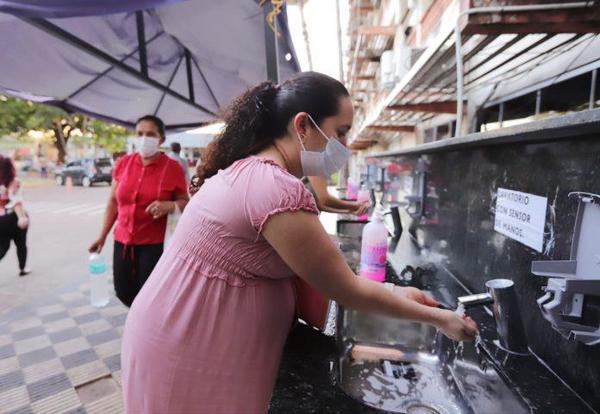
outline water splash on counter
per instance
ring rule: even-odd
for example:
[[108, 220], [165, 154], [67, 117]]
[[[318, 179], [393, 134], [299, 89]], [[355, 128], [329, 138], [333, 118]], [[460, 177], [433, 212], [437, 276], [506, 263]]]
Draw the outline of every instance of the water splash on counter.
[[412, 412], [418, 412], [418, 408], [431, 410], [421, 412], [436, 412], [442, 414], [459, 414], [465, 412], [465, 408], [461, 405], [455, 397], [455, 387], [442, 376], [438, 366], [434, 363], [423, 361], [416, 363], [383, 361], [389, 366], [385, 369], [383, 363], [375, 362], [367, 362], [360, 365], [352, 364], [345, 369], [344, 389], [351, 395], [358, 398], [367, 405], [388, 411], [401, 413]]

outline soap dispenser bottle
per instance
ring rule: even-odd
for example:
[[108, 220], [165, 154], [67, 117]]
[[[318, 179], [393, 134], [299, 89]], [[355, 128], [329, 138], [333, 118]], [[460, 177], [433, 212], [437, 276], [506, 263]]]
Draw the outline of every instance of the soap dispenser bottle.
[[346, 199], [351, 201], [355, 201], [357, 200], [358, 190], [359, 185], [357, 180], [352, 176], [350, 176], [347, 180]]
[[360, 276], [379, 282], [384, 282], [386, 274], [387, 252], [388, 247], [387, 243], [388, 233], [387, 229], [383, 222], [383, 215], [380, 208], [376, 208], [369, 223], [364, 227], [362, 235], [361, 255]]

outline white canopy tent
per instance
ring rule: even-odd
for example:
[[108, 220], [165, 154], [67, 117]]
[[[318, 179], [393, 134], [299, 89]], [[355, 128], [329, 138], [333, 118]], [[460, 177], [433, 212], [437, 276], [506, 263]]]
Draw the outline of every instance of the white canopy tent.
[[[162, 118], [169, 129], [183, 130], [214, 122], [222, 109], [247, 88], [267, 79], [275, 80], [288, 78], [299, 70], [288, 29], [285, 6], [281, 10], [269, 1], [260, 3], [256, 0], [27, 0], [0, 0], [0, 93], [57, 106], [71, 112], [80, 112], [131, 127], [140, 116], [154, 114]], [[275, 24], [278, 35], [270, 27]]]

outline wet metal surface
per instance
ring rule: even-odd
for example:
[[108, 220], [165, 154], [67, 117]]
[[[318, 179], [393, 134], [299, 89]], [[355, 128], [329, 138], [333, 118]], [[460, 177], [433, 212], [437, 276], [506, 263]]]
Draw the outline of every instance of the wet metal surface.
[[[456, 414], [469, 413], [492, 414], [509, 412], [513, 414], [528, 413], [529, 409], [518, 394], [512, 391], [498, 373], [493, 365], [474, 343], [456, 343], [443, 336], [434, 328], [428, 325], [404, 321], [350, 310], [344, 312], [342, 334], [343, 338], [351, 343], [347, 354], [341, 358], [339, 375], [341, 388], [350, 395], [367, 405], [392, 412], [407, 413], [418, 407], [442, 414]], [[366, 343], [379, 346], [389, 346], [401, 352], [402, 357], [394, 361], [381, 360], [371, 361], [362, 361], [352, 358], [352, 345]]]
[[[600, 144], [596, 134], [581, 135], [574, 126], [562, 130], [562, 136], [573, 135], [572, 139], [562, 137], [559, 141], [514, 142], [509, 145], [464, 148], [459, 151], [454, 151], [407, 155], [393, 159], [406, 165], [427, 164], [427, 183], [426, 216], [416, 221], [403, 214], [403, 223], [417, 240], [419, 261], [435, 263], [451, 272], [473, 293], [484, 292], [486, 280], [504, 277], [513, 281], [529, 347], [593, 407], [600, 411], [600, 347], [585, 345], [565, 339], [542, 317], [536, 300], [545, 294], [543, 289], [547, 281], [531, 273], [531, 263], [535, 261], [561, 260], [569, 257], [577, 207], [567, 196], [572, 191], [600, 192]], [[495, 231], [494, 226], [496, 198], [499, 187], [547, 197], [548, 205], [545, 221], [543, 251], [538, 252]], [[550, 136], [555, 132], [549, 130], [546, 136]], [[412, 258], [406, 262], [414, 265]]]

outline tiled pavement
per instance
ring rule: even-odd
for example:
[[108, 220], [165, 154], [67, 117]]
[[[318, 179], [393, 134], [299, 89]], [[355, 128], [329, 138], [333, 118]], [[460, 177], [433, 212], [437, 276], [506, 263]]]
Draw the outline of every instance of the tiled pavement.
[[117, 414], [122, 412], [122, 397], [120, 389], [120, 340], [128, 308], [122, 305], [113, 297], [107, 307], [99, 308], [90, 306], [88, 288], [84, 286], [56, 292], [27, 306], [14, 309], [0, 317], [0, 414], [11, 413], [17, 414], [34, 413], [55, 414], [62, 413]]

